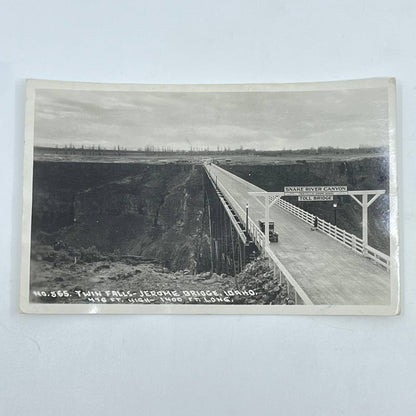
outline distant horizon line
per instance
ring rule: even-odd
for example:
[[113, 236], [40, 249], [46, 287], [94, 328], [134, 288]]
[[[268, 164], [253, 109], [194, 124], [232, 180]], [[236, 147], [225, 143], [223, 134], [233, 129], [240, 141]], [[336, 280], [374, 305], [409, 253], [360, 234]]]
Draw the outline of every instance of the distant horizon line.
[[181, 148], [172, 148], [168, 146], [159, 146], [147, 145], [143, 147], [133, 148], [119, 145], [115, 145], [110, 148], [99, 144], [97, 145], [74, 145], [71, 143], [62, 145], [56, 144], [55, 146], [51, 145], [34, 145], [34, 148], [43, 149], [76, 150], [118, 151], [144, 153], [193, 153], [197, 152], [201, 153], [210, 153], [239, 152], [243, 153], [252, 152], [283, 152], [325, 150], [352, 150], [375, 149], [379, 149], [388, 148], [388, 145], [378, 145], [362, 144], [353, 147], [327, 146], [323, 146], [303, 148], [295, 148], [267, 149], [245, 148], [242, 146], [236, 148], [232, 148], [225, 146], [219, 146], [215, 149], [208, 147], [191, 147], [187, 149]]

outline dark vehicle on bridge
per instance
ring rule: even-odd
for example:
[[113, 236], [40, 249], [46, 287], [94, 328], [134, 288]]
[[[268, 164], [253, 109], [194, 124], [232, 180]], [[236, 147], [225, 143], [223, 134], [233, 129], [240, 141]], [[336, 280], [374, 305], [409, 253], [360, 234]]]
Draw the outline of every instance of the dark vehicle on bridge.
[[[273, 221], [269, 221], [269, 241], [272, 242], [278, 242], [278, 234], [274, 229], [274, 223]], [[265, 221], [261, 221], [260, 219], [259, 224], [260, 229], [264, 234], [265, 232]]]

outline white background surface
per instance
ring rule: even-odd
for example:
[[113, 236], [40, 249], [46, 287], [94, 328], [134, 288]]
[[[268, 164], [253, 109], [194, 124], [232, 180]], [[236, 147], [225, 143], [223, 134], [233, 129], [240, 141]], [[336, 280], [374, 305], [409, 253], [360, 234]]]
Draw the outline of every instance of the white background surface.
[[[0, 414], [15, 415], [138, 415], [246, 415], [250, 414], [313, 415], [413, 415], [416, 407], [415, 264], [414, 246], [415, 222], [416, 47], [416, 1], [323, 1], [114, 1], [0, 1], [0, 183], [2, 191], [0, 241]], [[156, 83], [232, 83], [320, 81], [362, 78], [375, 76], [394, 76], [398, 78], [399, 110], [403, 311], [401, 316], [392, 318], [369, 317], [141, 316], [24, 316], [18, 314], [19, 251], [24, 117], [24, 78], [35, 78], [81, 81]]]

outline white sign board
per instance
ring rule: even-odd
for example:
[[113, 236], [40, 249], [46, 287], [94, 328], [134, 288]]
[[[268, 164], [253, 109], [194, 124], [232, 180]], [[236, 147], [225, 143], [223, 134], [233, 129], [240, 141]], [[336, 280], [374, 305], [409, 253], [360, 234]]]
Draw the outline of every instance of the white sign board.
[[347, 186], [288, 186], [284, 188], [285, 196], [293, 196], [316, 195], [332, 195], [336, 194], [339, 195], [343, 194], [347, 194], [348, 191]]
[[326, 201], [333, 201], [333, 195], [302, 195], [304, 196], [299, 196], [298, 199], [299, 202], [307, 202]]

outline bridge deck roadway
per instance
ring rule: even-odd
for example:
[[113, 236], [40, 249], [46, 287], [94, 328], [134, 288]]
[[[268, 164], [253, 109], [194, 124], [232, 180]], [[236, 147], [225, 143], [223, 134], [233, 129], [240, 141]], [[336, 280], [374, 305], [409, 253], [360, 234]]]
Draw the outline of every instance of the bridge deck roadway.
[[[270, 209], [270, 220], [275, 222], [275, 228], [279, 234], [279, 243], [271, 243], [271, 248], [314, 304], [329, 305], [382, 305], [390, 303], [390, 282], [389, 273], [369, 260], [351, 250], [320, 231], [311, 231], [311, 226], [276, 205]], [[259, 219], [264, 219], [264, 209], [254, 197], [247, 193], [264, 190], [212, 164], [205, 166], [213, 178], [217, 177], [220, 190], [223, 185], [244, 211], [247, 202], [249, 206], [249, 217], [257, 224]]]

